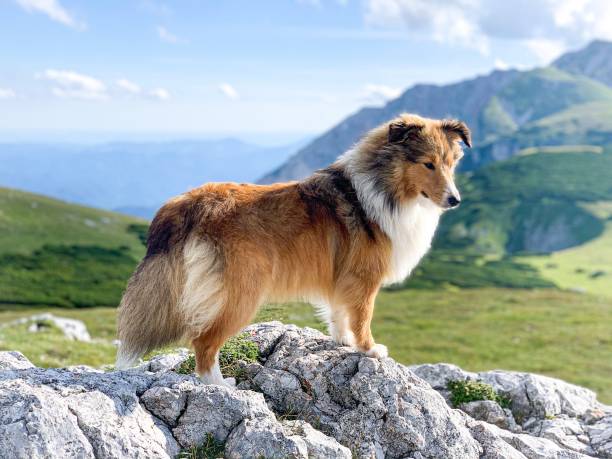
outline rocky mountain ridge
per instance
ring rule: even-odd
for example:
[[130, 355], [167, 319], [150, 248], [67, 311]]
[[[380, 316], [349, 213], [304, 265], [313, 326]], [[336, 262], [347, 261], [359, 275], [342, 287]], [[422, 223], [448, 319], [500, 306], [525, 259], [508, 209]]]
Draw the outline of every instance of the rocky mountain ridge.
[[396, 99], [390, 101], [382, 107], [366, 107], [351, 115], [301, 149], [283, 164], [260, 179], [261, 183], [301, 179], [315, 170], [331, 163], [337, 157], [353, 145], [363, 134], [377, 125], [404, 112], [411, 112], [434, 118], [455, 117], [464, 120], [472, 129], [474, 146], [461, 165], [463, 170], [474, 170], [487, 163], [509, 158], [525, 148], [537, 146], [592, 144], [603, 145], [612, 141], [612, 114], [609, 106], [612, 101], [612, 71], [610, 65], [612, 61], [612, 42], [595, 41], [583, 49], [563, 55], [550, 66], [531, 70], [495, 70], [490, 74], [448, 85], [418, 84], [408, 89]]
[[[159, 355], [137, 368], [121, 372], [105, 372], [91, 368], [45, 369], [35, 367], [17, 352], [0, 352], [0, 457], [57, 458], [175, 457], [179, 451], [212, 441], [225, 457], [372, 458], [555, 458], [612, 457], [612, 408], [600, 404], [592, 391], [550, 378], [528, 374], [496, 371], [474, 374], [446, 364], [405, 367], [389, 358], [377, 361], [338, 344], [316, 330], [273, 322], [253, 325], [245, 330], [247, 338], [259, 348], [259, 363], [241, 364], [238, 388], [204, 385], [194, 376], [175, 372], [188, 357], [187, 351]], [[487, 382], [510, 403], [506, 412], [496, 403], [480, 402], [462, 405], [464, 411], [451, 408], [445, 398], [449, 380], [467, 380]], [[505, 423], [511, 416], [514, 424]]]

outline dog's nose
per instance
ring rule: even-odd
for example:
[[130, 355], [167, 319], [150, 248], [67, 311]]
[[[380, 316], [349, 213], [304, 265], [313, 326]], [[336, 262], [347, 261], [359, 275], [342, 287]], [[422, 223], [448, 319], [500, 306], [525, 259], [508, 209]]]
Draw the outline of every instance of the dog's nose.
[[448, 199], [448, 203], [449, 207], [453, 208], [458, 206], [459, 205], [461, 201], [454, 196], [451, 195]]

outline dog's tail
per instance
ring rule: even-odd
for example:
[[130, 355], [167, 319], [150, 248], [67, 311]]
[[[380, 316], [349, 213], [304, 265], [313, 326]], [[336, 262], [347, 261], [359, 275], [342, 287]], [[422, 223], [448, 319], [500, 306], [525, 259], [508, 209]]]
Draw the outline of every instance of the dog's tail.
[[115, 368], [120, 369], [125, 369], [135, 365], [141, 356], [154, 349], [175, 342], [182, 338], [185, 328], [178, 307], [184, 283], [184, 272], [182, 258], [175, 253], [169, 252], [147, 257], [142, 261], [129, 281], [118, 311], [118, 337], [120, 341]]

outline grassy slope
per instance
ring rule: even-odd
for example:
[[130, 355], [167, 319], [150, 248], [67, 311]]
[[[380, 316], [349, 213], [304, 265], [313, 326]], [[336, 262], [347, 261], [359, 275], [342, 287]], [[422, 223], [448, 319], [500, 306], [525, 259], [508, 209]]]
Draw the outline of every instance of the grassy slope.
[[[608, 382], [612, 371], [612, 340], [609, 331], [612, 315], [612, 301], [590, 296], [552, 290], [471, 289], [458, 291], [412, 290], [384, 292], [379, 295], [373, 326], [375, 339], [389, 346], [391, 356], [406, 364], [429, 362], [452, 362], [473, 371], [499, 368], [535, 372], [557, 377], [598, 390], [601, 401], [612, 403], [612, 388]], [[114, 337], [115, 310], [111, 308], [91, 308], [80, 310], [50, 310], [57, 314], [84, 320], [96, 342], [91, 344], [65, 341], [51, 333], [32, 336], [20, 330], [0, 330], [0, 349], [16, 349], [22, 351], [36, 364], [50, 366], [84, 363], [93, 365], [110, 364], [114, 359], [114, 347], [109, 343]], [[317, 321], [311, 307], [303, 304], [265, 306], [255, 320], [279, 320], [324, 329], [323, 325]], [[0, 323], [38, 311], [29, 308], [0, 312]]]
[[145, 252], [137, 236], [128, 230], [130, 224], [146, 223], [145, 221], [115, 213], [72, 204], [35, 194], [0, 187], [0, 253], [15, 253], [28, 254], [46, 244], [61, 245], [93, 245], [109, 248], [126, 246], [134, 257], [140, 257]]
[[586, 204], [586, 208], [606, 221], [604, 233], [599, 237], [581, 245], [547, 255], [538, 256], [520, 257], [520, 262], [528, 264], [537, 269], [542, 277], [563, 288], [584, 291], [612, 298], [612, 201]]
[[609, 148], [600, 154], [587, 152], [575, 153], [566, 152], [562, 155], [534, 154], [516, 157], [509, 160], [490, 165], [478, 171], [463, 177], [460, 181], [463, 197], [463, 205], [457, 210], [445, 215], [437, 243], [438, 248], [453, 249], [458, 247], [483, 253], [503, 253], [521, 251], [535, 230], [545, 231], [553, 217], [562, 217], [565, 223], [572, 228], [570, 246], [586, 242], [601, 234], [605, 223], [581, 204], [612, 200], [612, 152]]
[[145, 251], [141, 241], [146, 222], [118, 214], [71, 204], [38, 195], [8, 189], [0, 188], [0, 304], [17, 304], [83, 307], [102, 305], [116, 305], [125, 286], [125, 282]]

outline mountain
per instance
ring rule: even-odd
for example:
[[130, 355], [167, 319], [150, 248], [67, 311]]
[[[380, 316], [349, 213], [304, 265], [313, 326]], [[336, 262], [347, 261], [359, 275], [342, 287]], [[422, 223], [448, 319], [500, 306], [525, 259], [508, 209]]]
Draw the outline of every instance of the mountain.
[[[525, 71], [512, 70], [500, 71], [450, 85], [417, 85], [407, 90], [398, 98], [379, 108], [367, 107], [346, 119], [304, 147], [279, 167], [261, 178], [261, 183], [266, 183], [303, 178], [314, 170], [330, 163], [340, 154], [349, 148], [369, 129], [403, 112], [412, 112], [433, 118], [454, 117], [464, 120], [472, 128], [474, 147], [466, 157], [462, 165], [462, 170], [474, 170], [490, 162], [509, 158], [524, 148], [549, 145], [590, 144], [600, 145], [612, 140], [610, 109], [612, 102], [612, 89], [605, 78], [592, 79], [593, 74], [602, 75], [606, 72], [597, 73], [595, 68], [608, 68], [612, 59], [612, 43], [594, 42], [583, 50], [560, 58], [553, 66]], [[584, 62], [584, 68], [568, 64], [571, 62]], [[595, 109], [596, 115], [591, 114], [590, 109]], [[598, 62], [605, 62], [598, 67]], [[600, 56], [608, 56], [607, 60]]]
[[75, 307], [85, 307], [103, 305], [117, 305], [127, 279], [144, 253], [143, 242], [147, 227], [146, 221], [118, 214], [67, 203], [38, 195], [0, 187], [0, 309], [14, 305], [25, 305]]
[[556, 60], [552, 65], [569, 73], [590, 77], [607, 85], [612, 85], [612, 43], [606, 41], [596, 40], [591, 43], [583, 49], [565, 54]]
[[293, 150], [293, 146], [273, 147], [261, 147], [233, 139], [218, 140], [135, 143], [113, 143], [98, 145], [32, 144], [17, 143], [0, 145], [0, 185], [22, 189], [55, 197], [72, 202], [108, 209], [118, 209], [134, 215], [149, 218], [160, 205], [169, 198], [208, 181], [254, 181], [266, 171], [280, 164]]

